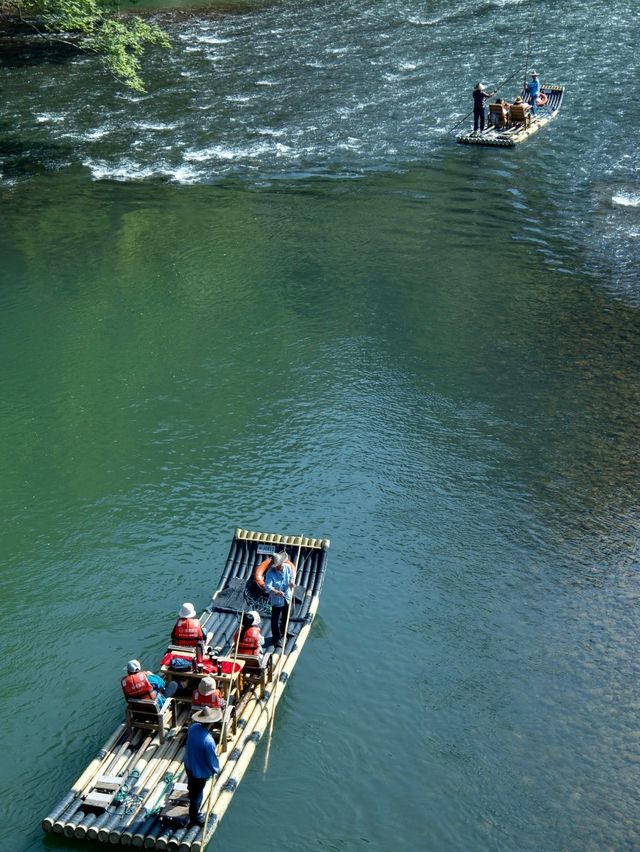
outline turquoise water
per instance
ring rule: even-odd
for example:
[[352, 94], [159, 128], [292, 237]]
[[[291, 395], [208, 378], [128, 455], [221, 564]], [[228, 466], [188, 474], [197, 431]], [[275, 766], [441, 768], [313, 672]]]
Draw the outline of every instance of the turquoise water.
[[[218, 849], [313, 850], [629, 849], [637, 847], [638, 415], [640, 404], [640, 320], [637, 307], [638, 183], [633, 138], [638, 106], [623, 100], [587, 135], [592, 106], [579, 95], [592, 80], [595, 99], [637, 77], [632, 3], [568, 3], [536, 40], [533, 60], [548, 81], [567, 84], [567, 101], [559, 119], [515, 152], [466, 150], [443, 132], [464, 115], [475, 78], [502, 79], [521, 61], [532, 11], [525, 3], [329, 3], [245, 6], [167, 16], [177, 49], [148, 65], [149, 94], [140, 100], [123, 93], [87, 57], [63, 66], [11, 63], [4, 125], [0, 292], [3, 643], [9, 664], [0, 691], [5, 729], [0, 786], [6, 850], [83, 848], [41, 833], [38, 822], [66, 791], [123, 715], [118, 677], [132, 655], [155, 666], [181, 601], [204, 606], [219, 577], [235, 526], [331, 537], [331, 556], [318, 619], [278, 712], [267, 775], [259, 751], [215, 837]], [[546, 22], [556, 7], [541, 3], [538, 13]]]

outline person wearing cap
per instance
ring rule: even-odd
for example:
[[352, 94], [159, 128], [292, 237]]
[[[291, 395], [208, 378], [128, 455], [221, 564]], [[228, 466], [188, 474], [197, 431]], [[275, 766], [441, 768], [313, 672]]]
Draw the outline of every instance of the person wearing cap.
[[205, 818], [200, 809], [202, 804], [204, 789], [208, 779], [219, 773], [220, 767], [215, 744], [211, 731], [212, 725], [222, 719], [222, 713], [219, 708], [205, 707], [196, 712], [192, 718], [192, 723], [188, 732], [184, 755], [184, 764], [187, 777], [187, 784], [189, 799], [189, 817], [192, 825], [204, 825]]
[[199, 708], [207, 706], [220, 709], [224, 709], [226, 703], [222, 696], [221, 692], [217, 687], [215, 679], [209, 675], [200, 680], [199, 684], [192, 696], [192, 708]]
[[[238, 654], [245, 656], [251, 656], [260, 658], [264, 643], [264, 637], [262, 636], [260, 628], [261, 620], [260, 614], [254, 610], [243, 614], [241, 625], [235, 633], [232, 640], [232, 646], [234, 649], [238, 641]], [[240, 634], [239, 643], [238, 640], [238, 634]]]
[[477, 83], [473, 91], [473, 95], [474, 107], [473, 111], [474, 121], [474, 133], [479, 130], [483, 133], [485, 124], [485, 102], [496, 92], [487, 93], [482, 83]]
[[163, 678], [159, 675], [154, 674], [150, 671], [142, 671], [140, 662], [134, 659], [127, 662], [127, 675], [121, 679], [121, 686], [126, 700], [151, 700], [156, 702], [158, 708], [162, 708], [167, 698], [175, 694], [177, 687], [177, 683], [173, 682], [167, 686]]
[[189, 602], [185, 602], [179, 610], [178, 617], [171, 634], [172, 644], [184, 647], [195, 647], [199, 641], [205, 641], [204, 631], [198, 618], [193, 604]]
[[285, 629], [295, 577], [295, 567], [288, 557], [285, 551], [273, 555], [265, 576], [265, 589], [269, 594], [269, 602], [272, 608], [271, 617], [272, 641], [276, 648], [282, 645], [283, 635]]
[[540, 93], [540, 84], [537, 75], [537, 73], [534, 69], [531, 73], [531, 81], [525, 84], [528, 97], [528, 101], [531, 105], [532, 115], [536, 116], [537, 99]]

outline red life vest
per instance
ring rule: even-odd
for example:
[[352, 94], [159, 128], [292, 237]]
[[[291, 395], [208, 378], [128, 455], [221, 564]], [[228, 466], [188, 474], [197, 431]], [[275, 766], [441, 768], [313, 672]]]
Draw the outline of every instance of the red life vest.
[[[250, 627], [244, 631], [241, 635], [240, 641], [238, 645], [238, 654], [250, 656], [258, 656], [260, 651], [261, 645], [260, 641], [261, 637], [261, 632], [259, 627]], [[234, 648], [238, 635], [237, 630], [232, 640]]]
[[203, 695], [196, 689], [192, 696], [192, 707], [203, 707], [207, 706], [215, 708], [222, 708], [221, 697], [221, 691], [217, 689], [208, 695]]
[[145, 672], [141, 671], [127, 675], [121, 679], [121, 686], [126, 698], [155, 700], [157, 694], [151, 685]]
[[204, 639], [204, 634], [198, 618], [178, 618], [171, 635], [172, 643], [179, 646], [191, 647], [196, 646], [197, 642]]

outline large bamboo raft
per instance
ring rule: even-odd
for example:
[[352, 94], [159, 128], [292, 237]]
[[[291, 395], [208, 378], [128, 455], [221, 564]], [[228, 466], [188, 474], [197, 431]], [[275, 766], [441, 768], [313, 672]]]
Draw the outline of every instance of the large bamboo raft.
[[252, 579], [256, 566], [277, 549], [287, 548], [290, 559], [298, 564], [294, 605], [281, 658], [269, 643], [268, 618], [263, 620], [263, 631], [266, 635], [265, 665], [259, 672], [247, 673], [230, 703], [233, 711], [217, 736], [221, 773], [206, 784], [202, 810], [210, 812], [206, 826], [189, 825], [185, 819], [187, 803], [182, 755], [191, 714], [190, 699], [167, 699], [160, 730], [143, 730], [124, 723], [117, 728], [66, 795], [41, 823], [44, 830], [83, 840], [183, 852], [197, 852], [205, 848], [219, 824], [250, 761], [270, 721], [307, 638], [318, 607], [325, 572], [329, 540], [236, 530], [220, 582], [200, 620], [205, 630], [213, 633], [212, 649], [215, 656], [233, 658], [232, 638], [242, 610], [257, 609], [267, 615], [268, 602]]
[[[459, 143], [465, 144], [498, 147], [512, 147], [524, 141], [534, 134], [556, 117], [560, 109], [564, 95], [564, 87], [556, 85], [542, 85], [540, 90], [547, 98], [547, 103], [542, 107], [537, 107], [537, 115], [531, 118], [531, 122], [528, 127], [522, 122], [500, 130], [490, 127], [482, 132], [478, 131], [466, 132], [455, 137]], [[523, 97], [527, 94], [523, 90]]]

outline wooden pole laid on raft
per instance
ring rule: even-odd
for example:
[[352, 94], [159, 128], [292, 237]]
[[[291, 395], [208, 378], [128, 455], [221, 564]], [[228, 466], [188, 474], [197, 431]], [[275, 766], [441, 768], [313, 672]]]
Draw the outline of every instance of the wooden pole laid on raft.
[[[282, 649], [276, 668], [276, 672], [274, 678], [275, 684], [274, 689], [277, 688], [283, 665], [287, 640], [289, 622], [292, 609], [295, 603], [295, 595], [296, 587], [295, 580], [297, 576], [297, 572], [300, 559], [303, 537], [301, 534], [299, 541], [298, 549], [296, 557], [295, 568], [293, 578], [294, 582], [291, 588], [291, 595], [286, 618]], [[275, 715], [275, 706], [274, 712], [271, 718], [263, 774], [267, 773]]]
[[[229, 692], [227, 696], [227, 702], [225, 707], [221, 727], [220, 742], [221, 750], [224, 745], [224, 751], [226, 751], [226, 732], [227, 720], [231, 706], [231, 686], [233, 682], [233, 677], [237, 660], [238, 651], [242, 629], [244, 614], [243, 608], [240, 618], [240, 622], [237, 633], [231, 671], [231, 680], [229, 686]], [[213, 800], [211, 795], [208, 803], [203, 830], [203, 835], [205, 837]]]

